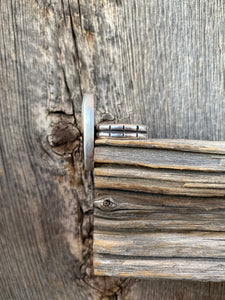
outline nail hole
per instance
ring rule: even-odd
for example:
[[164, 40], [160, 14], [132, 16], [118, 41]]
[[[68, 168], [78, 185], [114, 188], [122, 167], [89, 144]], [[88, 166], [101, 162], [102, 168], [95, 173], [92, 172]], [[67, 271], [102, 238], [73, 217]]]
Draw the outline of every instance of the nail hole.
[[109, 199], [105, 199], [103, 202], [103, 206], [106, 207], [110, 206], [111, 201]]

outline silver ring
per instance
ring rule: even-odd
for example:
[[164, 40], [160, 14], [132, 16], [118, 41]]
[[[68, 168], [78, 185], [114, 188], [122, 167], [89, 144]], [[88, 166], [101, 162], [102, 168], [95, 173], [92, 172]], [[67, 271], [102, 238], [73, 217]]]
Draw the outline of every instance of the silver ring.
[[146, 139], [147, 137], [147, 126], [145, 125], [124, 124], [123, 124], [101, 124], [97, 125], [97, 130], [96, 136], [100, 138], [107, 138], [136, 139]]
[[96, 136], [99, 138], [113, 138], [130, 139], [145, 139], [147, 138], [147, 134], [146, 133], [136, 132], [132, 132], [114, 131], [100, 131], [96, 133]]
[[147, 127], [146, 125], [142, 125], [124, 124], [100, 124], [98, 125], [97, 126], [97, 130], [100, 131], [129, 131], [133, 132], [133, 131], [137, 132], [141, 132], [146, 133], [147, 131]]
[[82, 116], [83, 136], [83, 141], [84, 161], [84, 166], [85, 170], [89, 171], [93, 170], [94, 166], [94, 96], [91, 94], [84, 94], [82, 108]]
[[[94, 170], [94, 133], [95, 135], [94, 128], [94, 98], [93, 94], [84, 94], [82, 108], [82, 116], [83, 138], [84, 165], [85, 170], [90, 171]], [[138, 139], [146, 139], [147, 135], [147, 128], [145, 125], [123, 124], [99, 124], [97, 127], [97, 131], [96, 136], [100, 138]]]

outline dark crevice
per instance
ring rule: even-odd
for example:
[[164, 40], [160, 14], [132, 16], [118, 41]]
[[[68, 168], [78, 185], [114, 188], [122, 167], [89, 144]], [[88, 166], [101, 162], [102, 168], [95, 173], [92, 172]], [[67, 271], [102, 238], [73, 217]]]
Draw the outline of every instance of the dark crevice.
[[79, 81], [79, 85], [81, 97], [83, 98], [83, 95], [81, 85], [81, 79], [80, 72], [81, 68], [80, 63], [79, 52], [77, 43], [77, 39], [75, 30], [73, 24], [72, 14], [70, 4], [68, 1], [69, 9], [69, 13], [71, 29], [72, 36], [74, 44], [74, 47], [77, 59], [77, 63], [74, 63], [77, 65], [77, 69]]
[[[155, 214], [162, 213], [166, 215], [167, 214], [175, 213], [180, 214], [182, 213], [183, 216], [190, 216], [190, 214], [193, 214], [193, 210], [197, 208], [198, 207], [192, 207], [188, 208], [184, 207], [174, 206], [165, 205], [157, 206], [156, 205], [149, 208], [146, 204], [146, 208], [142, 209], [136, 208], [137, 209], [128, 208], [130, 207], [125, 208], [109, 207], [110, 205], [106, 208], [105, 205], [104, 205], [100, 207], [96, 205], [95, 206], [96, 209], [103, 212], [103, 213], [110, 212], [110, 219], [112, 213], [115, 212], [115, 214], [123, 213], [123, 212], [127, 214], [134, 213], [141, 214], [139, 215], [146, 214], [150, 215]], [[216, 208], [209, 210], [205, 209], [205, 211], [201, 210], [197, 211], [198, 214], [205, 215], [211, 215], [214, 213], [224, 216], [224, 213], [225, 209], [223, 208]], [[119, 206], [120, 205], [115, 203], [115, 205]], [[162, 211], [161, 207], [165, 208]], [[168, 207], [170, 210], [166, 210]], [[171, 211], [172, 207], [173, 211]]]
[[[216, 196], [203, 196], [189, 195], [171, 194], [153, 193], [146, 191], [135, 191], [137, 190], [132, 191], [131, 189], [123, 190], [122, 190], [118, 188], [109, 188], [105, 187], [107, 188], [99, 188], [98, 191], [103, 193], [109, 194], [109, 192], [116, 193], [120, 192], [120, 194], [123, 192], [127, 199], [126, 193], [130, 193], [131, 195], [135, 193], [137, 196], [141, 196], [145, 197], [149, 196], [150, 197], [169, 199], [173, 199], [174, 198], [183, 200], [184, 199], [188, 201], [189, 200], [194, 200], [197, 198], [200, 200], [204, 199], [205, 200], [214, 200], [215, 202], [215, 198], [218, 200], [224, 200], [225, 198], [225, 197], [220, 195]], [[99, 165], [95, 164], [95, 168], [99, 167], [97, 166]], [[106, 162], [105, 165], [109, 168]], [[97, 176], [99, 177], [103, 177], [104, 179], [104, 176]], [[168, 205], [167, 205], [167, 207], [173, 207]], [[96, 149], [96, 144], [95, 147]], [[118, 177], [113, 177], [116, 178]]]
[[61, 0], [61, 4], [63, 13], [64, 22], [66, 25], [66, 16], [65, 15], [64, 4], [63, 0]]
[[147, 261], [162, 260], [166, 261], [167, 260], [175, 260], [173, 261], [180, 260], [186, 260], [191, 261], [189, 260], [199, 261], [199, 260], [203, 261], [207, 260], [208, 261], [219, 261], [224, 262], [224, 257], [201, 257], [196, 256], [196, 257], [177, 256], [164, 257], [158, 256], [144, 256], [126, 255], [120, 255], [105, 253], [98, 253], [98, 256], [101, 257], [108, 258], [112, 260], [124, 259], [129, 260], [134, 260]]
[[122, 5], [122, 0], [116, 0], [116, 5], [121, 7]]
[[79, 132], [80, 136], [81, 134], [81, 132], [77, 125], [77, 122], [76, 117], [74, 104], [73, 99], [71, 99], [72, 109], [73, 114], [72, 114], [74, 117], [74, 124]]
[[[72, 97], [68, 82], [66, 76], [65, 68], [64, 68], [62, 64], [62, 69], [64, 81], [66, 89], [67, 92], [70, 98], [71, 103], [72, 107], [73, 114], [72, 112], [71, 116], [74, 116], [74, 122], [75, 126], [77, 125], [75, 113], [74, 103]], [[79, 128], [77, 128], [79, 131], [80, 132]]]
[[[206, 233], [210, 234], [217, 233], [225, 233], [225, 231], [212, 230], [206, 229], [208, 230], [198, 229], [173, 229], [163, 229], [157, 228], [151, 227], [153, 228], [143, 228], [139, 229], [129, 228], [124, 228], [114, 229], [113, 233], [116, 234], [118, 234], [126, 232], [126, 236], [127, 235], [146, 233], [163, 233], [180, 234], [199, 233]], [[100, 232], [104, 233], [107, 235], [109, 232], [112, 233], [112, 228], [110, 227], [104, 226], [104, 228], [100, 227], [97, 225], [95, 225], [95, 229], [96, 229]]]
[[59, 115], [63, 115], [71, 117], [75, 116], [73, 114], [69, 114], [64, 111], [58, 110], [54, 111], [48, 111], [48, 115], [56, 115], [54, 114]]
[[63, 76], [66, 88], [67, 93], [69, 94], [71, 100], [71, 94], [69, 86], [67, 80], [64, 66], [63, 65], [62, 63], [62, 68]]
[[81, 30], [83, 30], [82, 23], [82, 18], [81, 11], [80, 0], [77, 0], [79, 14], [80, 24]]
[[[72, 98], [72, 94], [68, 83], [66, 75], [66, 71], [63, 64], [61, 63], [62, 70], [63, 76], [64, 81], [66, 90], [69, 96], [70, 102], [71, 102], [72, 110], [72, 114], [66, 114], [65, 112], [65, 115], [69, 116], [73, 116], [74, 118], [74, 125], [76, 126], [77, 124], [75, 112], [74, 103]], [[80, 86], [80, 76], [78, 71], [79, 83]], [[61, 50], [58, 46], [59, 52], [61, 52]], [[57, 113], [61, 113], [59, 110], [58, 112], [54, 112]], [[79, 128], [77, 128], [79, 132], [80, 132]], [[75, 64], [76, 66], [76, 62], [74, 62]]]

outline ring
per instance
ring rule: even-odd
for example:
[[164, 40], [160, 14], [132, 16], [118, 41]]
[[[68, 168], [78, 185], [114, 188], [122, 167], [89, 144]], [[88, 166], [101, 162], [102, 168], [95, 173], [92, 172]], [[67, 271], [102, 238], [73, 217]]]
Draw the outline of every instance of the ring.
[[143, 132], [147, 133], [147, 127], [146, 125], [142, 125], [124, 124], [100, 124], [98, 125], [97, 126], [97, 130], [100, 131], [128, 131]]
[[97, 125], [97, 131], [96, 136], [100, 138], [113, 138], [132, 139], [146, 139], [147, 135], [147, 126], [143, 125], [125, 124], [101, 124]]
[[147, 135], [146, 133], [136, 132], [132, 132], [114, 131], [100, 131], [96, 133], [96, 136], [99, 138], [114, 138], [131, 139], [146, 139]]
[[83, 141], [84, 161], [84, 166], [85, 170], [89, 171], [93, 170], [94, 166], [94, 96], [91, 94], [85, 94], [83, 98], [82, 111], [82, 117], [83, 137]]
[[[84, 169], [91, 172], [94, 168], [94, 139], [95, 135], [94, 120], [94, 98], [93, 94], [84, 94], [83, 98], [82, 111], [83, 142], [84, 164]], [[96, 136], [100, 138], [131, 139], [146, 139], [147, 135], [147, 128], [145, 125], [127, 124], [99, 124], [96, 128]]]

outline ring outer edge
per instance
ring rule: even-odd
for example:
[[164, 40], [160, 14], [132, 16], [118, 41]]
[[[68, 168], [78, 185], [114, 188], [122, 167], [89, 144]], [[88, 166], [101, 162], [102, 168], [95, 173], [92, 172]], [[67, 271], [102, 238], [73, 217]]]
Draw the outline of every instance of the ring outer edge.
[[94, 95], [89, 93], [85, 93], [83, 97], [82, 110], [82, 117], [83, 137], [83, 147], [84, 163], [84, 167], [86, 171], [92, 171], [94, 168]]

